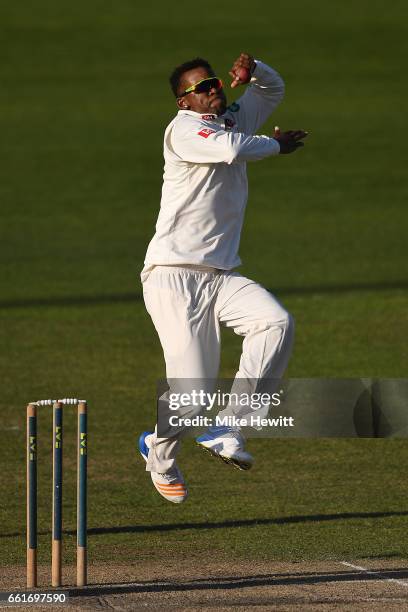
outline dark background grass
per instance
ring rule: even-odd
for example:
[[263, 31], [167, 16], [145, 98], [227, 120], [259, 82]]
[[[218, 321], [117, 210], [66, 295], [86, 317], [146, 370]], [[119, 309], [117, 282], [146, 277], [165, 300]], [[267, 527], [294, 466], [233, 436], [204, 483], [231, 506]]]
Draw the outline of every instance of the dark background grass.
[[[207, 56], [225, 82], [233, 59], [245, 49], [280, 70], [287, 84], [286, 100], [262, 130], [304, 128], [310, 132], [306, 148], [298, 153], [249, 165], [250, 195], [241, 247], [242, 271], [270, 288], [296, 317], [298, 338], [288, 374], [298, 377], [403, 377], [407, 375], [408, 304], [405, 110], [407, 38], [404, 3], [320, 1], [207, 3], [202, 7], [183, 2], [142, 5], [129, 1], [0, 3], [0, 27], [3, 55], [0, 67], [1, 235], [0, 358], [1, 562], [24, 563], [25, 508], [25, 405], [29, 400], [60, 395], [86, 396], [90, 403], [90, 559], [131, 560], [176, 553], [293, 559], [330, 557], [399, 556], [406, 555], [406, 485], [401, 468], [408, 460], [405, 440], [251, 441], [258, 462], [251, 473], [241, 474], [209, 460], [187, 441], [179, 459], [191, 488], [191, 499], [180, 508], [168, 504], [155, 493], [134, 448], [137, 433], [153, 424], [155, 380], [163, 375], [162, 351], [142, 303], [139, 274], [157, 215], [161, 187], [163, 130], [176, 111], [166, 78], [174, 65], [196, 55]], [[50, 416], [45, 409], [40, 417], [40, 530], [50, 529]], [[74, 447], [67, 440], [65, 516], [67, 530], [75, 528]], [[238, 362], [241, 338], [223, 335], [222, 375], [233, 376]], [[41, 537], [40, 559], [49, 559], [49, 533]], [[67, 560], [73, 559], [73, 536], [68, 536]], [[74, 427], [67, 416], [67, 439]]]

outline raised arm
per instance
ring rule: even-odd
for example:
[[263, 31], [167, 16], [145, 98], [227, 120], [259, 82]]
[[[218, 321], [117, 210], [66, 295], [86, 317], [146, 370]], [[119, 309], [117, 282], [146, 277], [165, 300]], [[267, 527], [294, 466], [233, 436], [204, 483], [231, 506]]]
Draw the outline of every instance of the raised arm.
[[[231, 87], [235, 87], [246, 82], [245, 76], [250, 80], [245, 92], [235, 103], [240, 106], [236, 113], [240, 130], [246, 133], [254, 134], [266, 120], [279, 104], [282, 100], [284, 96], [284, 81], [277, 71], [260, 61], [256, 60], [250, 55], [242, 53], [235, 62], [230, 73], [233, 77]], [[245, 74], [245, 68], [248, 70]]]

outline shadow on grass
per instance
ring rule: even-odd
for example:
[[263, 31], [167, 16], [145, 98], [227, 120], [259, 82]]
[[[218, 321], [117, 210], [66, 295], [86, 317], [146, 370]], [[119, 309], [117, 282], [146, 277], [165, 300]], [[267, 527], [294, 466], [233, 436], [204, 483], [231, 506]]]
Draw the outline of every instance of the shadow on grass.
[[164, 532], [181, 530], [229, 529], [234, 528], [279, 525], [314, 522], [333, 521], [337, 520], [360, 519], [383, 518], [402, 516], [408, 516], [408, 511], [400, 511], [398, 512], [345, 513], [327, 514], [305, 515], [271, 518], [272, 519], [251, 519], [233, 520], [214, 522], [190, 523], [181, 523], [158, 525], [145, 525], [91, 528], [88, 531], [89, 535], [98, 535], [116, 533], [132, 533], [157, 532]]
[[[87, 532], [89, 536], [96, 535], [130, 533], [165, 532], [185, 530], [228, 529], [234, 528], [292, 524], [301, 523], [357, 519], [364, 519], [400, 517], [408, 516], [408, 511], [390, 511], [386, 512], [359, 512], [309, 515], [303, 515], [271, 518], [232, 520], [213, 522], [204, 522], [178, 523], [151, 525], [130, 525], [103, 527], [90, 527]], [[0, 538], [13, 537], [20, 537], [24, 534], [15, 532], [13, 533], [0, 534]], [[63, 533], [67, 535], [76, 535], [76, 530], [64, 530]], [[46, 535], [50, 532], [38, 532], [38, 535]]]
[[[122, 293], [88, 296], [84, 295], [70, 296], [55, 296], [21, 299], [0, 300], [0, 309], [5, 309], [39, 307], [53, 307], [88, 306], [129, 303], [143, 301], [142, 294], [134, 292], [129, 293]], [[313, 285], [302, 287], [275, 287], [267, 290], [278, 296], [300, 296], [316, 294], [321, 294], [325, 295], [354, 292], [376, 291], [408, 290], [408, 280], [398, 280], [396, 281], [389, 281], [366, 283], [348, 283], [332, 285]]]
[[69, 589], [70, 597], [79, 597], [148, 592], [159, 592], [209, 590], [229, 590], [267, 586], [314, 585], [324, 583], [353, 582], [363, 582], [377, 580], [392, 580], [408, 578], [408, 568], [396, 568], [391, 570], [387, 569], [377, 569], [370, 573], [351, 571], [327, 572], [322, 573], [314, 572], [293, 572], [281, 574], [261, 574], [245, 576], [228, 576], [209, 578], [202, 578], [185, 581], [143, 581], [136, 583], [122, 583], [106, 585], [98, 584], [79, 589]]

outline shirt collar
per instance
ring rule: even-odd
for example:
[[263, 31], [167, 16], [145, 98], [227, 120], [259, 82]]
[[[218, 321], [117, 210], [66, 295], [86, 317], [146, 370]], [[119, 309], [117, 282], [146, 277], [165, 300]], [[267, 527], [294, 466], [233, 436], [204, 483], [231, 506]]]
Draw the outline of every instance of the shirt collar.
[[178, 114], [186, 114], [198, 117], [204, 120], [214, 120], [221, 119], [222, 116], [217, 116], [216, 114], [208, 113], [204, 113], [204, 114], [189, 110], [180, 110], [179, 109]]

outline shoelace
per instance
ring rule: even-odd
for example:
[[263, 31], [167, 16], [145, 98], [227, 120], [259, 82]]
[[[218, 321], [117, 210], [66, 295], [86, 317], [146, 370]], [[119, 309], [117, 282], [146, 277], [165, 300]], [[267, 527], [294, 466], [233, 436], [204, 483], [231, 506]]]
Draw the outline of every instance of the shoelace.
[[244, 440], [244, 439], [241, 433], [237, 431], [229, 431], [229, 432], [222, 436], [220, 437], [224, 437], [237, 440], [240, 444], [243, 444]]

